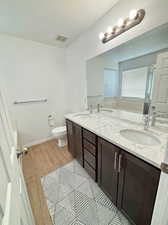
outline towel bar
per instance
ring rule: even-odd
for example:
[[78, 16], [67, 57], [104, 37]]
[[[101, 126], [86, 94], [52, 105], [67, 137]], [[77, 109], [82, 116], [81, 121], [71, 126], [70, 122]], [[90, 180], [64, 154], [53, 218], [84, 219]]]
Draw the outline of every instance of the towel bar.
[[20, 101], [14, 101], [14, 104], [20, 104], [33, 103], [43, 102], [47, 102], [47, 99], [37, 99], [35, 100]]

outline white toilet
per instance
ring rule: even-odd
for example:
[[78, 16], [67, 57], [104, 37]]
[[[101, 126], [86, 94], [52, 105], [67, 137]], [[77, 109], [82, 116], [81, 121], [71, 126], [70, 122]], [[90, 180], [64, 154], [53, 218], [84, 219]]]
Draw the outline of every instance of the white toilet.
[[51, 130], [51, 132], [52, 136], [58, 140], [58, 145], [59, 147], [63, 147], [66, 146], [67, 142], [66, 131], [66, 126], [64, 126], [56, 127], [56, 124], [55, 119], [53, 115], [49, 115], [48, 118], [48, 124]]
[[66, 133], [66, 126], [63, 126], [59, 127], [53, 128], [51, 132], [54, 138], [55, 137], [58, 141], [58, 145], [59, 147], [63, 147], [66, 146], [67, 142]]

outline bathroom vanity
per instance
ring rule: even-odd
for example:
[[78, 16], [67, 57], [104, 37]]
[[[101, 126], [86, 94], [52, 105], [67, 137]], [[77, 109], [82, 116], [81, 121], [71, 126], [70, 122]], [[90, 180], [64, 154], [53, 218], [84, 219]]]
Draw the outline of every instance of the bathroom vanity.
[[[133, 225], [150, 225], [157, 191], [160, 174], [160, 162], [163, 156], [162, 145], [165, 139], [163, 138], [158, 146], [147, 146], [137, 145], [128, 141], [119, 134], [118, 133], [122, 125], [125, 127], [127, 122], [120, 119], [107, 117], [99, 113], [90, 116], [70, 115], [66, 116], [67, 133], [69, 150], [73, 155], [85, 169], [88, 173], [98, 184], [103, 191], [120, 210], [129, 220]], [[128, 126], [135, 126], [133, 125], [128, 123]], [[118, 143], [116, 140], [118, 136]], [[147, 154], [144, 154], [145, 150]]]
[[[167, 93], [168, 81], [168, 60], [167, 41], [163, 48], [164, 39], [167, 40], [168, 29], [168, 25], [166, 24], [128, 42], [87, 60], [86, 65], [87, 106], [89, 112], [76, 113], [68, 115], [66, 117], [69, 150], [90, 175], [98, 184], [103, 191], [119, 209], [129, 220], [134, 225], [150, 225], [152, 217], [158, 185], [160, 179], [161, 165], [163, 161], [168, 138], [168, 97]], [[163, 186], [159, 191], [165, 196]], [[160, 201], [156, 206], [156, 212], [160, 207]], [[162, 225], [162, 222], [156, 222], [152, 224]], [[154, 214], [155, 218], [159, 217], [158, 212]], [[156, 42], [152, 46], [151, 39]]]

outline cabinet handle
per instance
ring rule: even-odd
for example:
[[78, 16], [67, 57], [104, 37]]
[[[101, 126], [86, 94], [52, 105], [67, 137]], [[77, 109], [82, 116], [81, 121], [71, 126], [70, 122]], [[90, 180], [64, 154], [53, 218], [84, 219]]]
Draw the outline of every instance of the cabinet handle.
[[118, 152], [115, 152], [114, 163], [114, 170], [117, 170], [117, 164]]
[[121, 170], [121, 166], [122, 160], [122, 155], [120, 153], [119, 158], [119, 162], [118, 171], [120, 174]]

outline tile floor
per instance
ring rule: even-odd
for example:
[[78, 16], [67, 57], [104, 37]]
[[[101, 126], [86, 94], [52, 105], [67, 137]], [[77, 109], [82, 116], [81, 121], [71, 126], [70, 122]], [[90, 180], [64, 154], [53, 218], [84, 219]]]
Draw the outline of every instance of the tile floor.
[[54, 225], [131, 225], [128, 221], [112, 203], [93, 180], [80, 165], [76, 160], [74, 160], [62, 167], [57, 169], [53, 172], [42, 178], [41, 180], [49, 211]]

